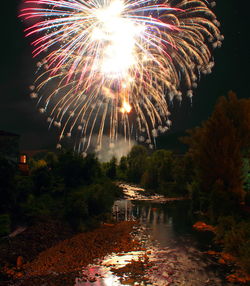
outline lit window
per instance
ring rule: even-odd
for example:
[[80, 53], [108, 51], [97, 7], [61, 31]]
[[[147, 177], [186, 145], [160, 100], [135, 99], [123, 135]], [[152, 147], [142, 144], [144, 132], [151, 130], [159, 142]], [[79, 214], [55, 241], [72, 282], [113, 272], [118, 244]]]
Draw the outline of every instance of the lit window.
[[26, 164], [27, 162], [27, 156], [25, 155], [21, 155], [20, 158], [20, 163]]

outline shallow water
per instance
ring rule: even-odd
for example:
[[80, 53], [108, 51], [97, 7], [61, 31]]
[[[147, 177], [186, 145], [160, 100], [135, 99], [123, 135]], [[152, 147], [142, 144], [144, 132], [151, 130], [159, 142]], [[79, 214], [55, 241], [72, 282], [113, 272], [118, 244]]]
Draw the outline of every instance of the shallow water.
[[[83, 269], [82, 276], [76, 279], [75, 286], [85, 286], [89, 285], [98, 286], [143, 285], [154, 285], [163, 286], [172, 285], [199, 286], [206, 285], [215, 286], [228, 285], [233, 285], [225, 281], [224, 277], [228, 269], [224, 268], [211, 258], [203, 254], [201, 249], [202, 243], [194, 235], [192, 228], [192, 218], [189, 211], [189, 201], [171, 201], [165, 200], [160, 196], [148, 197], [144, 196], [143, 189], [126, 185], [122, 185], [125, 191], [126, 199], [115, 202], [113, 209], [114, 218], [118, 220], [133, 220], [138, 219], [141, 223], [135, 227], [133, 236], [141, 242], [145, 249], [144, 251], [135, 251], [127, 253], [112, 254]], [[152, 265], [145, 270], [143, 277], [137, 276], [132, 278], [128, 275], [118, 276], [112, 272], [112, 268], [119, 268], [124, 266], [132, 260], [144, 259], [146, 257]]]

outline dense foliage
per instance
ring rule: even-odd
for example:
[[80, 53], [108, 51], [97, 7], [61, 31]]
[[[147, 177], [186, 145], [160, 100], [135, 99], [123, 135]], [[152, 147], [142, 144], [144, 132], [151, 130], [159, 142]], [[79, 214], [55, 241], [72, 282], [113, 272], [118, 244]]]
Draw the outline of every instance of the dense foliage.
[[238, 210], [240, 205], [244, 203], [247, 196], [249, 180], [249, 156], [250, 132], [250, 100], [244, 99], [237, 99], [236, 94], [230, 93], [227, 98], [224, 97], [220, 98], [211, 116], [202, 126], [189, 131], [189, 136], [183, 140], [189, 144], [188, 156], [190, 156], [195, 164], [195, 178], [200, 194], [196, 194], [195, 186], [191, 190], [194, 200], [199, 201], [200, 211], [209, 212], [211, 218], [216, 223], [218, 216], [233, 214]]
[[5, 235], [10, 231], [11, 225], [19, 223], [33, 223], [39, 220], [47, 220], [51, 218], [56, 218], [60, 220], [66, 220], [75, 230], [83, 230], [88, 227], [95, 225], [100, 221], [105, 219], [110, 212], [115, 198], [121, 195], [120, 189], [106, 176], [102, 170], [101, 165], [95, 155], [90, 154], [84, 158], [69, 151], [62, 151], [58, 153], [48, 152], [39, 154], [29, 159], [29, 175], [24, 175], [19, 171], [17, 167], [6, 159], [0, 158], [1, 162], [0, 167], [1, 184], [0, 189], [1, 200], [0, 205], [0, 234]]
[[189, 131], [189, 136], [184, 138], [184, 142], [188, 143], [189, 149], [187, 156], [189, 156], [194, 164], [193, 180], [190, 186], [190, 193], [193, 204], [193, 211], [197, 211], [206, 215], [206, 219], [211, 223], [217, 225], [216, 241], [221, 244], [225, 251], [229, 252], [238, 258], [239, 262], [246, 271], [250, 273], [250, 261], [249, 257], [250, 249], [250, 197], [249, 180], [250, 172], [249, 163], [250, 155], [249, 151], [250, 139], [250, 99], [238, 99], [234, 93], [230, 92], [227, 98], [225, 97], [220, 98], [210, 118], [202, 124], [202, 126]]
[[188, 189], [192, 171], [189, 167], [193, 164], [188, 156], [176, 154], [168, 150], [163, 149], [154, 151], [149, 151], [146, 147], [139, 145], [134, 145], [128, 155], [121, 157], [119, 163], [116, 158], [112, 158], [110, 161], [103, 164], [103, 168], [105, 173], [109, 178], [139, 184], [143, 187], [150, 193], [159, 193], [169, 197], [176, 196], [188, 196]]

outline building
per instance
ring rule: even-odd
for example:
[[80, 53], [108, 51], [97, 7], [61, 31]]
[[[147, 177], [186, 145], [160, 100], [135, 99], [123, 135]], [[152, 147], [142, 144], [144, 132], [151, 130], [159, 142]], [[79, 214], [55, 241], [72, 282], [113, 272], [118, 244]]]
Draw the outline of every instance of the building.
[[22, 174], [27, 175], [29, 172], [29, 170], [27, 162], [27, 155], [25, 154], [20, 154], [19, 145], [20, 135], [0, 130], [0, 156], [6, 159], [16, 165], [21, 172]]
[[14, 163], [18, 163], [19, 161], [19, 145], [20, 135], [0, 130], [0, 156], [5, 158]]

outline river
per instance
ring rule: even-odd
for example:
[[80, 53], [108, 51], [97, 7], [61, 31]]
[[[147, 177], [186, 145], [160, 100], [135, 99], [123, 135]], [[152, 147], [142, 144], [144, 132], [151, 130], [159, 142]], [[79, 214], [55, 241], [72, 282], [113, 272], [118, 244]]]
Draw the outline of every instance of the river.
[[[192, 219], [188, 200], [177, 200], [169, 199], [159, 196], [153, 196], [149, 197], [144, 195], [144, 190], [137, 187], [125, 184], [121, 184], [125, 195], [125, 199], [116, 201], [113, 207], [113, 215], [116, 220], [139, 220], [139, 224], [135, 226], [133, 234], [135, 238], [139, 240], [145, 250], [119, 254], [112, 254], [83, 269], [82, 276], [76, 279], [75, 286], [109, 286], [132, 285], [148, 285], [165, 286], [170, 285], [201, 286], [205, 285], [210, 286], [224, 286], [237, 285], [226, 282], [225, 277], [228, 273], [229, 269], [217, 263], [215, 260], [204, 253], [205, 247], [208, 241], [204, 243], [203, 239], [208, 237], [202, 236], [198, 236], [192, 228]], [[136, 261], [140, 260], [149, 261], [149, 265], [143, 274], [131, 277], [128, 275], [117, 275], [114, 269], [118, 269], [128, 264], [132, 259]]]

